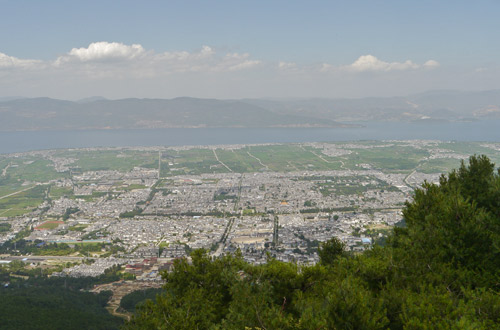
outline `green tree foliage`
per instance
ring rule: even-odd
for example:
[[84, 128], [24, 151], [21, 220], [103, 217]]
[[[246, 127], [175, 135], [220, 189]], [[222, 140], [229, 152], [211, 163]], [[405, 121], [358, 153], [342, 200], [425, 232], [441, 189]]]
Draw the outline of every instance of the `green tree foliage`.
[[[47, 277], [45, 272], [41, 275], [40, 269], [33, 269], [27, 268], [24, 262], [15, 260], [9, 264], [0, 267], [0, 329], [114, 329], [118, 329], [123, 323], [123, 319], [110, 315], [106, 307], [111, 295], [110, 291], [97, 294], [87, 291], [96, 285], [119, 281], [123, 277], [120, 266], [116, 265], [106, 270], [104, 274], [97, 277], [82, 277], [78, 278], [64, 277]], [[25, 280], [16, 275], [22, 275], [30, 278]]]
[[132, 211], [128, 211], [120, 213], [120, 218], [133, 218], [138, 215], [140, 215], [143, 211], [143, 209], [138, 207], [135, 207]]
[[413, 203], [407, 202], [403, 213], [408, 228], [396, 228], [392, 243], [396, 253], [404, 264], [413, 267], [415, 274], [438, 280], [447, 275], [453, 288], [458, 289], [463, 285], [488, 286], [497, 284], [500, 267], [500, 174], [494, 172], [494, 165], [484, 156], [470, 158], [469, 167], [463, 163], [459, 170], [451, 172], [448, 176], [442, 176], [439, 185], [425, 183], [421, 189], [416, 190]]
[[18, 254], [24, 254], [60, 256], [69, 255], [78, 252], [82, 255], [86, 256], [90, 253], [95, 252], [99, 252], [104, 249], [109, 250], [107, 254], [103, 254], [104, 257], [123, 250], [125, 249], [119, 246], [106, 243], [78, 243], [71, 246], [65, 243], [45, 243], [39, 240], [32, 242], [21, 239], [17, 242], [9, 241], [0, 246], [0, 253], [9, 253], [13, 255]]
[[203, 250], [193, 251], [191, 263], [186, 259], [176, 260], [172, 273], [164, 273], [165, 284], [161, 296], [140, 306], [131, 321], [125, 325], [125, 329], [395, 329], [500, 329], [500, 174], [494, 171], [494, 165], [485, 156], [473, 156], [457, 170], [441, 177], [439, 185], [426, 183], [416, 190], [412, 201], [406, 203], [403, 213], [406, 226], [397, 226], [384, 246], [376, 246], [360, 255], [346, 253], [342, 242], [335, 238], [319, 245], [320, 263], [312, 266], [300, 266], [271, 259], [265, 265], [250, 265], [243, 260], [240, 254], [213, 259]]
[[105, 308], [112, 292], [102, 292], [97, 294], [70, 289], [73, 284], [70, 280], [67, 289], [57, 281], [38, 280], [34, 283], [30, 282], [12, 283], [8, 288], [0, 288], [0, 312], [1, 318], [0, 329], [7, 329], [97, 329], [118, 329], [123, 322], [120, 318], [111, 316]]
[[324, 243], [321, 243], [318, 252], [321, 263], [325, 265], [329, 265], [333, 264], [335, 260], [345, 254], [345, 245], [339, 238], [334, 237]]
[[120, 303], [120, 307], [125, 310], [133, 313], [138, 305], [146, 302], [146, 300], [155, 300], [157, 294], [161, 293], [161, 289], [153, 288], [148, 288], [150, 289], [140, 290], [134, 291], [126, 295], [121, 299]]
[[2, 233], [9, 232], [11, 228], [11, 224], [7, 223], [0, 223], [0, 233]]
[[62, 219], [65, 220], [69, 219], [70, 215], [74, 214], [80, 211], [78, 207], [70, 207], [69, 209], [68, 207], [63, 215]]

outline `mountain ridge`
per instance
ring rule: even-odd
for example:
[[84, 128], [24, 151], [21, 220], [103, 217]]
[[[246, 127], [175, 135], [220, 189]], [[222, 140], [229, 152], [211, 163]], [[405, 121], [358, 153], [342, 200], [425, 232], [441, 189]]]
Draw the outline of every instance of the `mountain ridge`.
[[371, 97], [352, 99], [344, 98], [330, 99], [326, 98], [282, 99], [231, 99], [223, 100], [211, 98], [178, 97], [170, 99], [150, 98], [128, 98], [112, 100], [97, 96], [75, 101], [59, 100], [46, 97], [32, 98], [0, 98], [0, 131], [27, 130], [132, 129], [197, 127], [327, 127], [331, 128], [346, 127], [360, 127], [346, 122], [380, 121], [432, 123], [437, 122], [491, 119], [500, 118], [500, 90], [478, 91], [439, 90], [420, 93], [407, 96], [385, 97]]
[[351, 126], [333, 121], [307, 117], [299, 114], [278, 114], [258, 106], [239, 101], [227, 100], [185, 98], [165, 99], [138, 99], [134, 98], [115, 100], [100, 99], [88, 102], [77, 102], [44, 98], [20, 99], [0, 102], [0, 114], [3, 119], [0, 123], [0, 130], [4, 131], [21, 130], [82, 129], [118, 129], [147, 128], [190, 127], [347, 127]]

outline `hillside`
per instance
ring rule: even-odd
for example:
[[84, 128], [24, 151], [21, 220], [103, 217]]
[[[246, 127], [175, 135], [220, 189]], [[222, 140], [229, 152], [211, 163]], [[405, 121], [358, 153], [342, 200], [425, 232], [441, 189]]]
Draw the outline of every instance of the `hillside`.
[[261, 99], [228, 100], [206, 99], [183, 97], [171, 99], [138, 99], [134, 98], [115, 100], [110, 100], [100, 97], [91, 97], [74, 102], [47, 98], [0, 98], [0, 131], [25, 130], [67, 130], [90, 129], [133, 129], [179, 127], [352, 127], [357, 125], [342, 124], [351, 121], [393, 121], [430, 123], [434, 122], [484, 120], [500, 117], [500, 90], [474, 92], [446, 91], [434, 91], [402, 97], [346, 99], [285, 99], [281, 100]]
[[31, 99], [17, 99], [0, 102], [0, 113], [2, 117], [0, 124], [0, 131], [25, 130], [113, 129], [148, 128], [181, 127], [337, 127], [346, 126], [331, 120], [327, 120], [309, 117], [298, 114], [279, 114], [258, 106], [239, 101], [186, 98], [177, 98], [169, 100], [161, 99], [134, 99], [108, 100], [96, 98], [75, 102], [45, 98], [33, 98]]
[[300, 114], [311, 117], [340, 121], [418, 121], [425, 120], [429, 121], [436, 120], [440, 121], [475, 120], [494, 118], [500, 118], [500, 90], [471, 92], [451, 91], [433, 91], [401, 97], [374, 97], [354, 99], [333, 99], [319, 98], [288, 100], [255, 100], [249, 99], [244, 101], [281, 114]]

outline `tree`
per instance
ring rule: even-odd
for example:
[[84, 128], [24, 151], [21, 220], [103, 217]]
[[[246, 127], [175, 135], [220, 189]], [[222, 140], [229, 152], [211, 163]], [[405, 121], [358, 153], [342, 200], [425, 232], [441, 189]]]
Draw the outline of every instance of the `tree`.
[[[500, 176], [494, 172], [494, 166], [486, 156], [472, 156], [469, 160], [469, 167], [463, 163], [458, 171], [453, 171], [447, 176], [441, 176], [440, 185], [425, 183], [422, 188], [415, 191], [414, 201], [406, 203], [403, 215], [407, 225], [406, 229], [396, 229], [392, 244], [397, 250], [403, 260], [409, 260], [417, 274], [419, 269], [426, 273], [430, 267], [446, 264], [460, 272], [467, 271], [475, 278], [475, 285], [484, 285], [483, 280], [493, 281], [493, 278], [487, 279], [500, 269]], [[458, 281], [454, 285], [460, 285]]]
[[324, 265], [332, 265], [335, 261], [337, 259], [345, 254], [345, 245], [339, 238], [334, 237], [329, 240], [325, 242], [320, 244], [320, 246], [318, 250], [318, 254], [320, 259], [320, 263]]

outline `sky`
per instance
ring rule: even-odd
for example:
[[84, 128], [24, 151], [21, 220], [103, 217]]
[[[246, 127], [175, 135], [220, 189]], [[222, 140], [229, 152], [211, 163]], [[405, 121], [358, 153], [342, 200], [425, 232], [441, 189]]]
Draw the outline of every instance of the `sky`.
[[50, 97], [73, 100], [94, 96], [101, 96], [112, 99], [133, 97], [144, 98], [171, 98], [183, 96], [226, 99], [243, 98], [285, 98], [308, 97], [345, 98], [398, 96], [438, 89], [479, 90], [500, 89], [500, 0], [383, 1], [375, 0], [329, 1], [259, 1], [208, 1], [125, 1], [50, 1], [0, 0], [0, 96]]

